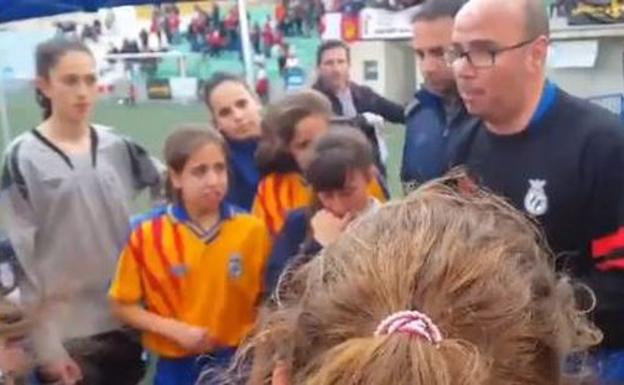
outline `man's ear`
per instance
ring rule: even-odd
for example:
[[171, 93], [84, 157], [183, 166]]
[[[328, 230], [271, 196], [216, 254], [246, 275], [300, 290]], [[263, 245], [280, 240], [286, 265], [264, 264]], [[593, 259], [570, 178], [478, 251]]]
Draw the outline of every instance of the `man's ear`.
[[549, 42], [548, 38], [545, 36], [539, 36], [536, 40], [531, 49], [531, 61], [533, 65], [533, 70], [541, 72], [546, 65], [547, 58], [548, 54]]

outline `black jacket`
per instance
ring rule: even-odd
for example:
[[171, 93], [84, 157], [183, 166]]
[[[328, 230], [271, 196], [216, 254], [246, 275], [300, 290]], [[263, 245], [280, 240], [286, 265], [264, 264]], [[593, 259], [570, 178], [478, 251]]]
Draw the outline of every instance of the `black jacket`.
[[[380, 149], [375, 129], [360, 115], [366, 112], [376, 114], [393, 123], [405, 123], [405, 114], [404, 107], [389, 100], [374, 92], [371, 88], [350, 82], [349, 84], [355, 108], [358, 115], [351, 123], [354, 126], [361, 130], [369, 140], [373, 147], [376, 165], [381, 173], [385, 176], [385, 167], [381, 159]], [[319, 79], [312, 87], [323, 94], [330, 100], [334, 114], [339, 117], [343, 117], [343, 110], [341, 102], [335, 94], [325, 86]]]
[[[387, 99], [373, 91], [370, 87], [360, 85], [350, 82], [349, 87], [351, 91], [355, 107], [358, 114], [369, 112], [383, 117], [384, 119], [394, 123], [405, 123], [404, 107]], [[338, 116], [343, 116], [342, 106], [338, 97], [319, 80], [313, 86], [314, 89], [324, 94], [331, 101], [333, 112]]]

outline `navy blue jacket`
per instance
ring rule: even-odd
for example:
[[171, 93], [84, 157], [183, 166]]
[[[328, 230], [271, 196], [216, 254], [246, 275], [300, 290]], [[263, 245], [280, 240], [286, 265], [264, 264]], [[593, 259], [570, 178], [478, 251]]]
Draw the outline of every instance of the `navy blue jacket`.
[[230, 152], [230, 169], [229, 188], [226, 201], [247, 211], [251, 211], [260, 178], [260, 173], [255, 161], [255, 154], [259, 143], [259, 139], [253, 139], [241, 141], [235, 141], [227, 139]]
[[452, 155], [455, 151], [454, 147], [458, 141], [457, 137], [466, 135], [476, 127], [478, 120], [468, 114], [462, 104], [453, 116], [447, 117], [447, 112], [442, 98], [423, 88], [416, 93], [414, 101], [407, 107], [406, 133], [401, 171], [401, 180], [405, 189], [409, 191], [413, 187], [443, 175], [450, 169], [452, 162]]
[[322, 249], [321, 245], [314, 241], [308, 241], [309, 227], [309, 208], [304, 208], [291, 211], [287, 217], [283, 228], [275, 241], [269, 261], [265, 278], [266, 295], [270, 296], [276, 288], [281, 274], [292, 261], [298, 256], [302, 254], [309, 255], [315, 255]]

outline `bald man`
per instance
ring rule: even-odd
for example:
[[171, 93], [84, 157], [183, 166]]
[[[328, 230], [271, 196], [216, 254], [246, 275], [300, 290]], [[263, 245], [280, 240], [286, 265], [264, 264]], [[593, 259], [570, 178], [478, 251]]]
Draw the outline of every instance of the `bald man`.
[[[446, 52], [446, 60], [453, 68], [459, 92], [469, 112], [481, 118], [482, 123], [457, 156], [456, 162], [465, 164], [480, 184], [510, 199], [517, 207], [540, 222], [551, 246], [559, 257], [558, 265], [592, 287], [597, 299], [595, 318], [605, 336], [601, 349], [605, 352], [624, 350], [624, 128], [616, 116], [601, 108], [568, 94], [546, 79], [545, 68], [549, 38], [548, 18], [542, 0], [470, 0], [457, 15], [452, 36], [452, 48]], [[609, 356], [601, 367], [621, 369], [624, 365], [612, 365]], [[624, 384], [624, 374], [615, 373], [615, 383]]]

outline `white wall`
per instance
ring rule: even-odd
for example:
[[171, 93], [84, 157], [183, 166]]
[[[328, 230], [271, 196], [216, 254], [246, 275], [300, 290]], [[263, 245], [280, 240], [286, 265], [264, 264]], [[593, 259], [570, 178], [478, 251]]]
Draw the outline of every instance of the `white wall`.
[[604, 37], [598, 39], [599, 43], [598, 48], [598, 56], [594, 68], [582, 68], [548, 69], [548, 77], [569, 93], [582, 97], [586, 97], [607, 94], [624, 92], [624, 67], [623, 63], [624, 43], [624, 37]]
[[[406, 41], [361, 41], [352, 44], [352, 79], [359, 83], [368, 85], [381, 94], [397, 102], [404, 103], [410, 100], [416, 88], [420, 78], [414, 61], [414, 57], [411, 49]], [[587, 97], [615, 93], [624, 93], [624, 34], [621, 36], [591, 36], [591, 39], [599, 39], [598, 54], [595, 66], [591, 68], [580, 68], [548, 69], [548, 77], [569, 93], [582, 97]], [[364, 81], [364, 62], [368, 60], [378, 60], [379, 77], [377, 81]], [[575, 39], [565, 38], [569, 41]]]
[[[352, 64], [351, 71], [352, 80], [360, 84], [365, 84], [389, 99], [401, 104], [406, 104], [411, 99], [416, 87], [416, 73], [413, 54], [406, 41], [359, 41], [351, 45]], [[374, 81], [370, 80], [365, 80], [364, 69], [366, 61], [377, 61], [378, 79]]]

